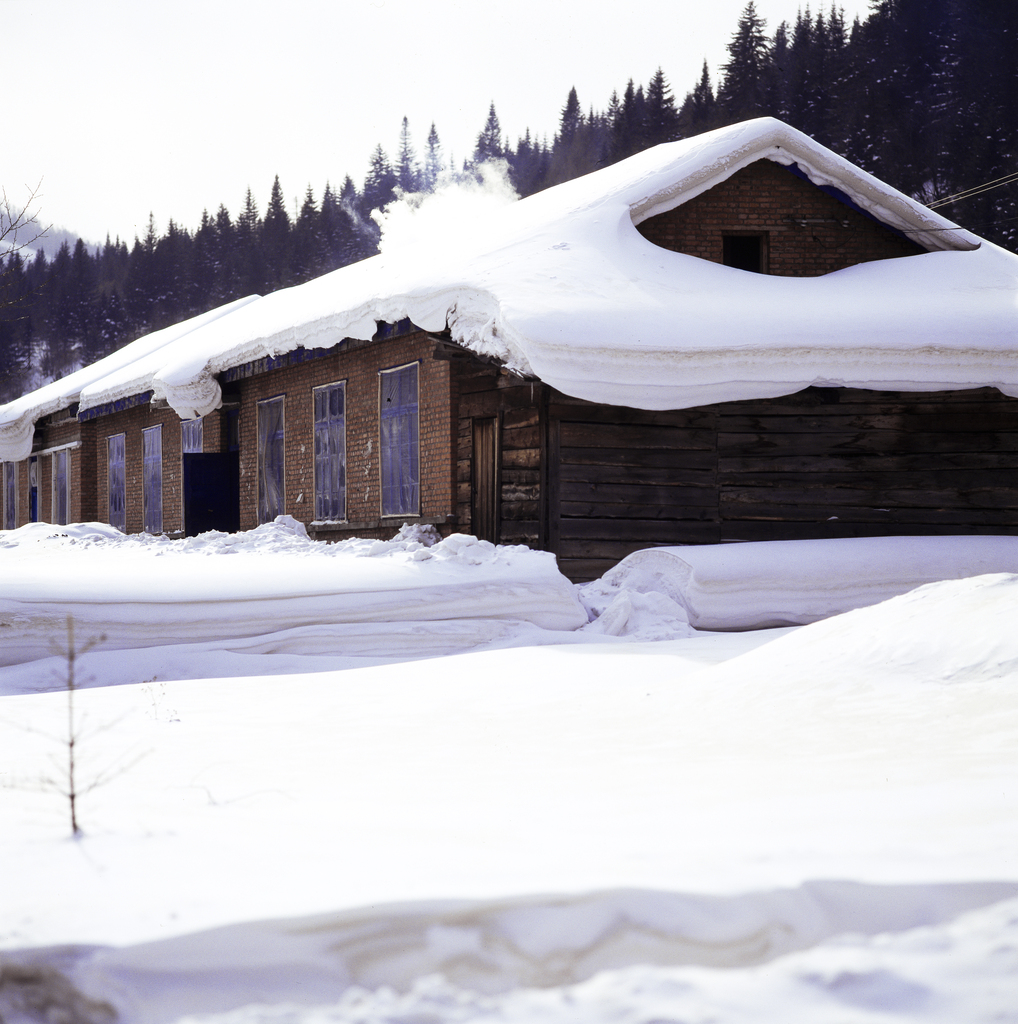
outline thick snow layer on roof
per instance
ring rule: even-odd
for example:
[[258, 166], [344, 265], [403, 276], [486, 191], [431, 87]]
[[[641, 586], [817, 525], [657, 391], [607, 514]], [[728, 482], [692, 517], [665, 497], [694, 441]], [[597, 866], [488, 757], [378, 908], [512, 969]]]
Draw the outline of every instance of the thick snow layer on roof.
[[115, 376], [126, 383], [116, 397], [124, 397], [148, 390], [155, 375], [154, 369], [163, 364], [167, 347], [185, 336], [254, 301], [259, 296], [253, 295], [232, 302], [190, 319], [144, 336], [109, 355], [0, 408], [0, 461], [20, 461], [30, 454], [35, 423], [40, 418], [68, 407], [74, 403], [98, 381]]
[[[970, 234], [774, 118], [761, 118], [647, 151], [612, 166], [468, 220], [424, 218], [418, 243], [386, 248], [381, 255], [280, 292], [186, 336], [140, 373], [129, 367], [94, 377], [81, 397], [87, 408], [150, 388], [186, 418], [211, 412], [222, 400], [216, 374], [232, 366], [293, 350], [334, 345], [344, 338], [371, 339], [378, 323], [408, 318], [427, 331], [450, 330], [453, 340], [525, 374], [534, 374], [567, 394], [596, 402], [659, 409], [789, 394], [811, 385], [923, 391], [994, 386], [1018, 396], [1018, 257]], [[835, 186], [858, 207], [934, 252], [859, 265], [817, 278], [786, 278], [752, 274], [660, 248], [643, 238], [635, 228], [643, 219], [688, 201], [759, 158], [795, 166], [818, 186]]]

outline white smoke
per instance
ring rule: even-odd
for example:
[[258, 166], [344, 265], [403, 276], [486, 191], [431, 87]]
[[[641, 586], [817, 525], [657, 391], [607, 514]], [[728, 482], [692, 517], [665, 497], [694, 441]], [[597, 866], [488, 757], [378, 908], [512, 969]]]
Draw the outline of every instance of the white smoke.
[[424, 245], [443, 247], [475, 237], [489, 217], [520, 198], [510, 180], [507, 161], [501, 159], [483, 162], [465, 173], [444, 172], [432, 190], [421, 192], [401, 194], [398, 199], [380, 211], [371, 214], [380, 229], [379, 251], [384, 253]]

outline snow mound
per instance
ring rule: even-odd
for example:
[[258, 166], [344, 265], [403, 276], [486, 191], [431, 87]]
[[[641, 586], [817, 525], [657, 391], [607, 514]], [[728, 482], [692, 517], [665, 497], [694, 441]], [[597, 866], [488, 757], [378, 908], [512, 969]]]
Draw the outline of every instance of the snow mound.
[[[519, 546], [499, 546], [457, 533], [443, 540], [426, 528], [406, 525], [392, 541], [354, 539], [329, 545], [310, 540], [303, 525], [289, 516], [239, 534], [209, 533], [180, 541], [145, 535], [125, 535], [98, 523], [55, 527], [40, 522], [0, 535], [0, 572], [5, 584], [0, 600], [0, 667], [53, 656], [67, 635], [67, 617], [73, 618], [80, 643], [98, 639], [98, 650], [106, 651], [263, 638], [261, 650], [366, 656], [421, 647], [422, 653], [441, 654], [507, 639], [507, 622], [570, 632], [588, 621], [569, 581], [559, 573], [553, 555]], [[449, 638], [427, 623], [459, 622]], [[467, 635], [470, 621], [478, 624], [472, 642]], [[230, 555], [227, 572], [219, 559]]]
[[757, 629], [810, 623], [851, 610], [875, 604], [931, 582], [1002, 572], [1018, 573], [1018, 536], [921, 536], [804, 540], [655, 548], [638, 551], [626, 557], [600, 580], [582, 587], [579, 597], [592, 614], [602, 614], [620, 594], [661, 594], [682, 608], [692, 626], [700, 630]]
[[[1018, 677], [1018, 574], [1003, 573], [932, 583], [876, 605], [836, 616], [786, 635], [752, 653], [752, 672], [778, 672], [782, 664], [804, 681], [823, 680], [825, 693], [841, 686], [858, 686], [863, 679], [871, 684], [893, 679], [929, 684], [968, 684], [997, 681], [1012, 682]], [[731, 660], [720, 672], [740, 672], [746, 670], [745, 656]]]
[[868, 1021], [954, 1024], [961, 1020], [974, 1024], [1011, 1019], [1018, 1000], [1018, 972], [1014, 968], [1014, 953], [1018, 946], [1018, 899], [975, 911], [945, 925], [918, 928], [900, 935], [845, 937], [761, 967], [723, 971], [693, 967], [668, 968], [641, 966], [601, 972], [583, 983], [549, 989], [517, 989], [501, 995], [487, 995], [456, 984], [437, 974], [419, 979], [406, 994], [385, 986], [375, 990], [354, 986], [335, 1005], [306, 1008], [292, 1003], [279, 1006], [249, 1006], [224, 1014], [182, 1017], [181, 1024], [406, 1024], [411, 1021], [432, 1024], [514, 1024], [525, 1021], [529, 1024], [670, 1024], [682, 1021], [711, 1021], [720, 1024], [787, 1024], [791, 1021], [831, 1024]]
[[696, 632], [689, 623], [687, 612], [683, 606], [665, 594], [655, 590], [644, 591], [627, 587], [617, 588], [596, 582], [578, 588], [578, 595], [592, 620], [583, 629], [586, 633], [622, 637], [634, 641], [650, 641], [669, 640], [694, 636]]
[[[983, 932], [982, 941], [1018, 941], [1018, 883], [984, 883], [884, 886], [817, 880], [792, 889], [724, 896], [635, 891], [483, 901], [443, 901], [375, 907], [304, 919], [245, 923], [127, 948], [84, 951], [73, 970], [74, 982], [92, 998], [116, 1004], [124, 1021], [161, 1024], [182, 1014], [230, 1009], [246, 997], [266, 1003], [292, 1001], [288, 1007], [238, 1010], [221, 1022], [318, 1021], [473, 1021], [483, 1009], [499, 1011], [493, 1020], [587, 1021], [580, 1007], [567, 1008], [574, 993], [588, 1010], [613, 989], [614, 1001], [634, 1000], [636, 988], [617, 972], [640, 965], [637, 975], [657, 977], [661, 995], [688, 996], [698, 988], [665, 982], [669, 975], [647, 966], [698, 965], [699, 995], [717, 998], [727, 977], [704, 969], [725, 968], [748, 982], [754, 975], [745, 968], [768, 963], [816, 995], [821, 989], [837, 1007], [842, 996], [869, 994], [875, 1008], [890, 1008], [903, 987], [890, 979], [858, 977], [853, 989], [846, 971], [853, 961], [878, 959], [891, 934], [924, 928], [926, 935], [892, 938], [899, 949], [935, 944], [959, 954], [960, 936]], [[959, 915], [1010, 899], [1005, 911], [984, 912], [975, 922], [951, 925]], [[331, 1010], [300, 1010], [297, 1005], [341, 998]], [[568, 1016], [521, 1013], [542, 1004]], [[790, 953], [811, 948], [815, 956], [780, 963]], [[848, 932], [852, 939], [817, 950], [821, 943]], [[561, 990], [585, 982], [580, 990]]]

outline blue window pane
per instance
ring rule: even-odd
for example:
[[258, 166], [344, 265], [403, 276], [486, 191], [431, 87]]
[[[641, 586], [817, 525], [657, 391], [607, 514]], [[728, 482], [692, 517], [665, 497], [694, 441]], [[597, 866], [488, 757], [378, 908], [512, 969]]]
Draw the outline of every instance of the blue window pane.
[[284, 398], [280, 397], [258, 403], [258, 513], [259, 523], [270, 522], [284, 513]]
[[3, 529], [12, 531], [17, 525], [17, 463], [3, 463], [3, 485], [4, 489], [3, 508], [4, 512]]
[[340, 383], [315, 389], [314, 394], [315, 520], [341, 520], [345, 518], [345, 385]]
[[108, 506], [109, 524], [126, 533], [126, 487], [125, 464], [125, 434], [108, 437]]
[[382, 505], [382, 515], [418, 514], [420, 506], [419, 484], [418, 401], [418, 367], [416, 363], [390, 371], [380, 373], [380, 446]]
[[52, 523], [63, 525], [68, 522], [68, 454], [66, 450], [53, 453], [53, 484]]
[[203, 449], [203, 419], [198, 419], [181, 422], [182, 453], [201, 453]]
[[162, 466], [161, 425], [143, 430], [143, 478], [144, 524], [145, 532], [157, 534], [163, 531], [162, 513]]

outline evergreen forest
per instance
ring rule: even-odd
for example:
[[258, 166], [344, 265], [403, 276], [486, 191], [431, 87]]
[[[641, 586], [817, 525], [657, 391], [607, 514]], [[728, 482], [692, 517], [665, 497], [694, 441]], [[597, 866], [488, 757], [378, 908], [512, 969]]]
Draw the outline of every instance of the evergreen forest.
[[362, 184], [346, 176], [338, 188], [327, 182], [317, 197], [309, 185], [301, 207], [290, 215], [277, 176], [265, 211], [258, 209], [249, 188], [243, 208], [232, 214], [222, 203], [194, 229], [170, 222], [161, 234], [151, 218], [144, 238], [109, 240], [97, 248], [64, 242], [50, 258], [43, 250], [5, 251], [0, 231], [0, 402], [109, 353], [136, 338], [245, 295], [297, 284], [377, 252], [378, 228], [370, 215], [403, 194], [432, 190], [441, 175], [470, 175], [483, 161], [502, 160], [519, 195], [526, 196], [652, 147], [759, 115], [775, 115], [904, 192], [995, 243], [1018, 252], [1018, 5], [1014, 0], [872, 0], [869, 16], [848, 26], [837, 7], [812, 15], [808, 9], [770, 31], [750, 0], [734, 28], [719, 82], [712, 82], [707, 65], [680, 100], [659, 67], [645, 84], [622, 83], [601, 109], [583, 103], [574, 88], [567, 93], [554, 138], [537, 138], [528, 131], [514, 142], [502, 134], [494, 101], [469, 158], [456, 168], [448, 167], [434, 123], [419, 153], [404, 117], [392, 158], [379, 143]]

